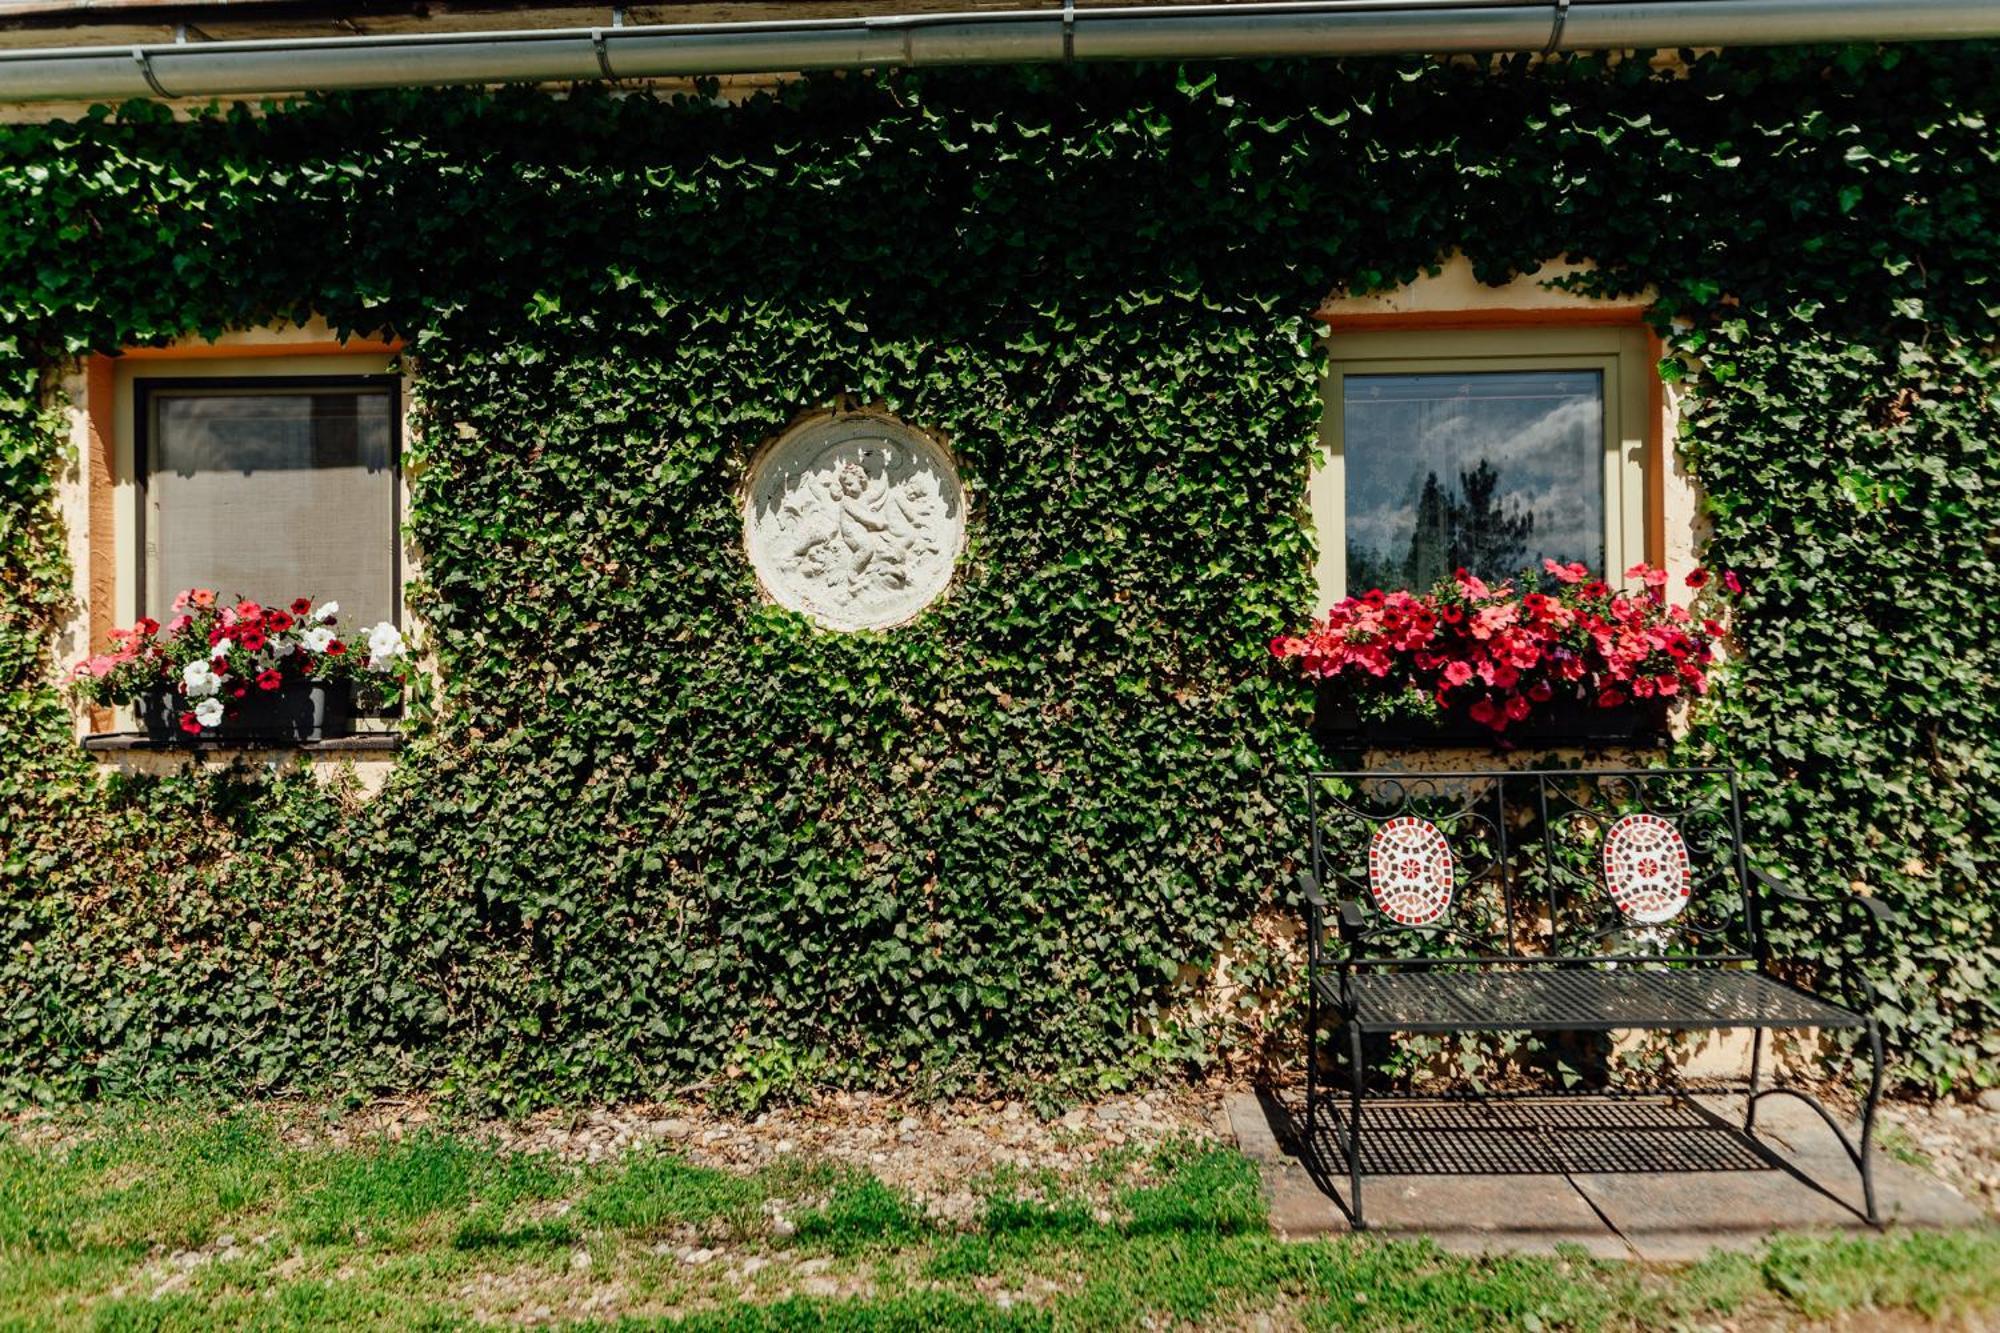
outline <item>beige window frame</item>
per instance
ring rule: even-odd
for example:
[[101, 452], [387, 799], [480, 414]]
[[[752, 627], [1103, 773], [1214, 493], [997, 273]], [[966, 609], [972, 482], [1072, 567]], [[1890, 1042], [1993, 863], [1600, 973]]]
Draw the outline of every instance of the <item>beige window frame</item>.
[[[87, 358], [71, 396], [82, 403], [78, 442], [83, 460], [78, 518], [87, 534], [77, 557], [77, 601], [88, 610], [83, 626], [91, 652], [109, 652], [112, 628], [132, 624], [140, 613], [142, 498], [137, 476], [135, 380], [233, 380], [399, 374], [402, 440], [412, 439], [413, 384], [402, 366], [400, 345], [358, 339], [342, 344], [318, 321], [311, 327], [229, 333], [218, 342], [131, 350], [116, 358], [97, 354]], [[93, 708], [79, 718], [80, 728], [99, 731], [130, 728], [127, 711]], [[405, 587], [420, 571], [420, 554], [403, 533], [392, 534], [401, 547], [401, 576]], [[396, 471], [397, 512], [409, 513], [411, 464], [406, 452]], [[358, 720], [361, 730], [389, 729], [381, 718]]]
[[[200, 380], [215, 379], [247, 392], [255, 380], [268, 378], [276, 382], [322, 378], [340, 380], [380, 373], [388, 358], [347, 353], [244, 357], [212, 356], [185, 359], [155, 358], [122, 358], [113, 368], [114, 414], [111, 472], [116, 520], [116, 592], [113, 615], [119, 625], [130, 624], [140, 614], [145, 554], [140, 545], [145, 528], [135, 446], [138, 435], [136, 381], [170, 380], [189, 386]], [[397, 515], [408, 513], [408, 487], [398, 459], [395, 482]], [[412, 573], [407, 545], [401, 550], [400, 572], [405, 584]], [[399, 390], [406, 419], [410, 386], [405, 380]], [[400, 533], [384, 533], [384, 541], [402, 542]], [[397, 423], [407, 440], [408, 419]], [[158, 607], [147, 607], [148, 613], [159, 614]]]
[[1313, 574], [1322, 608], [1351, 593], [1346, 586], [1345, 464], [1343, 429], [1346, 376], [1353, 375], [1530, 370], [1594, 371], [1601, 374], [1604, 396], [1603, 486], [1606, 577], [1614, 583], [1630, 565], [1648, 558], [1647, 492], [1655, 368], [1646, 330], [1629, 326], [1538, 326], [1515, 328], [1377, 330], [1327, 334], [1320, 457], [1309, 478], [1309, 512], [1319, 543]]

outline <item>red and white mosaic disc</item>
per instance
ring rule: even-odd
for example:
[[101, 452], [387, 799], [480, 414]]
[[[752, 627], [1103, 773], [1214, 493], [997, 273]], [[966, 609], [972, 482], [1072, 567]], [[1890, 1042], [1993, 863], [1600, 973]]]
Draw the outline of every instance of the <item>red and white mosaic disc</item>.
[[1402, 925], [1425, 925], [1440, 919], [1450, 907], [1453, 890], [1453, 861], [1443, 833], [1430, 821], [1408, 816], [1391, 819], [1376, 830], [1369, 847], [1369, 889], [1377, 908]]
[[1614, 902], [1628, 919], [1645, 925], [1669, 921], [1686, 907], [1690, 894], [1691, 877], [1686, 846], [1674, 824], [1654, 814], [1631, 814], [1616, 821], [1606, 836], [1603, 851], [1604, 880]]

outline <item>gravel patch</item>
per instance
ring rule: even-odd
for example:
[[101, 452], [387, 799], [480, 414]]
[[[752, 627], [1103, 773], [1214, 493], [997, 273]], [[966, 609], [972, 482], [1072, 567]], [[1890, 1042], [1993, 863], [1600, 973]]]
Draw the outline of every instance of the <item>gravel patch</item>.
[[545, 1112], [521, 1121], [466, 1122], [441, 1113], [424, 1101], [379, 1102], [329, 1119], [288, 1117], [288, 1134], [295, 1142], [346, 1145], [382, 1138], [398, 1140], [427, 1128], [448, 1128], [513, 1150], [540, 1153], [578, 1164], [606, 1162], [638, 1150], [668, 1150], [697, 1165], [746, 1172], [794, 1157], [832, 1162], [868, 1172], [914, 1199], [938, 1220], [959, 1225], [972, 1219], [982, 1202], [976, 1186], [1000, 1173], [1055, 1177], [1067, 1189], [1091, 1198], [1107, 1192], [1110, 1180], [1092, 1181], [1093, 1169], [1176, 1140], [1229, 1142], [1221, 1089], [1188, 1087], [1112, 1097], [1044, 1121], [1019, 1101], [957, 1101], [919, 1107], [876, 1093], [844, 1092], [746, 1117], [694, 1104], [633, 1104]]
[[1989, 1213], [2000, 1218], [2000, 1098], [1985, 1098], [1976, 1102], [1884, 1102], [1878, 1115], [1881, 1126], [1894, 1130], [1886, 1145], [1890, 1150], [1914, 1148], [1929, 1169]]

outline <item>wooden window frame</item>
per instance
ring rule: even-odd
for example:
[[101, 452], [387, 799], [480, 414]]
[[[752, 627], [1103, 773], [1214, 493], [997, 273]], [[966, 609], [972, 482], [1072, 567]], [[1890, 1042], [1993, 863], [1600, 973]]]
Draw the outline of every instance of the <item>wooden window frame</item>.
[[[126, 349], [116, 354], [94, 353], [84, 359], [82, 417], [87, 541], [81, 566], [89, 652], [109, 653], [113, 628], [134, 622], [143, 592], [143, 546], [137, 541], [140, 518], [135, 448], [136, 418], [132, 381], [142, 378], [261, 378], [262, 365], [271, 363], [271, 378], [320, 378], [382, 373], [398, 380], [395, 427], [398, 446], [397, 511], [400, 516], [406, 503], [401, 453], [407, 407], [406, 376], [393, 366], [405, 347], [401, 339], [352, 338], [344, 340], [261, 330], [229, 335], [216, 342]], [[91, 730], [106, 731], [115, 723], [113, 709], [92, 707], [86, 720]], [[256, 363], [257, 370], [223, 371], [211, 376], [190, 372], [233, 362]], [[399, 575], [407, 573], [401, 531], [395, 534]], [[138, 553], [136, 563], [120, 558], [128, 543]], [[401, 585], [396, 589], [399, 621], [403, 610]]]
[[1319, 452], [1309, 478], [1308, 506], [1318, 542], [1313, 577], [1322, 608], [1358, 590], [1345, 587], [1345, 513], [1342, 385], [1346, 374], [1557, 368], [1602, 371], [1605, 390], [1605, 576], [1615, 583], [1629, 565], [1640, 560], [1661, 564], [1665, 549], [1664, 390], [1657, 373], [1661, 345], [1636, 306], [1607, 309], [1502, 310], [1363, 314], [1331, 318], [1323, 338], [1322, 415]]

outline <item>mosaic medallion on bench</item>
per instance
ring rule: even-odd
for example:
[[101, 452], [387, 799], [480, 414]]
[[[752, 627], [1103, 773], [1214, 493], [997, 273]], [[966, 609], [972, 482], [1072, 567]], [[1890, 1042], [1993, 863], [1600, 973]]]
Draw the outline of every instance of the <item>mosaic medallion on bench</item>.
[[1656, 815], [1642, 813], [1628, 815], [1616, 821], [1605, 838], [1603, 864], [1606, 886], [1615, 904], [1631, 922], [1657, 925], [1673, 919], [1688, 905], [1691, 877], [1686, 845], [1673, 823]]
[[1453, 891], [1453, 859], [1444, 835], [1431, 821], [1404, 815], [1383, 823], [1374, 834], [1369, 847], [1369, 891], [1378, 909], [1404, 926], [1428, 925], [1443, 917], [1450, 905]]

